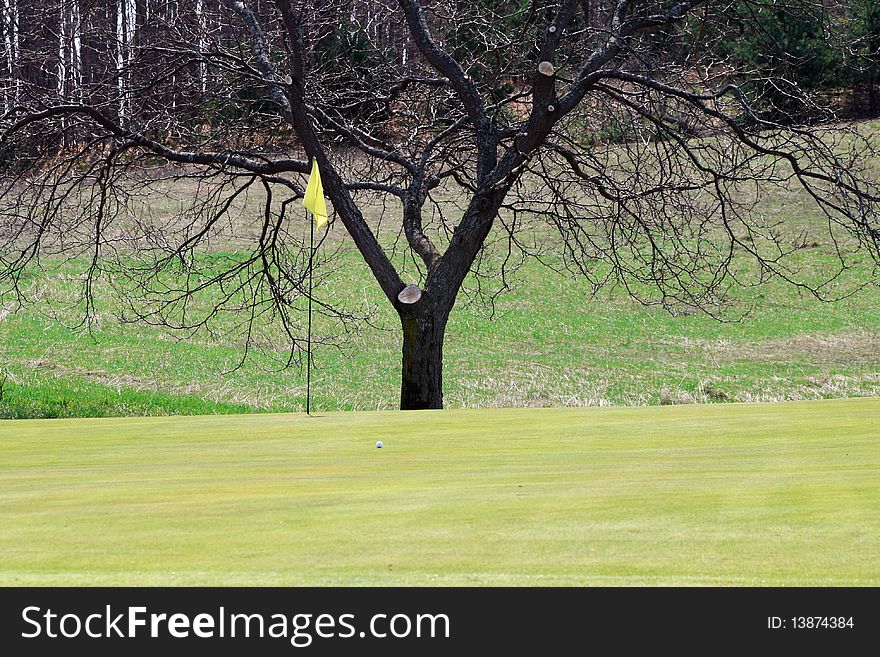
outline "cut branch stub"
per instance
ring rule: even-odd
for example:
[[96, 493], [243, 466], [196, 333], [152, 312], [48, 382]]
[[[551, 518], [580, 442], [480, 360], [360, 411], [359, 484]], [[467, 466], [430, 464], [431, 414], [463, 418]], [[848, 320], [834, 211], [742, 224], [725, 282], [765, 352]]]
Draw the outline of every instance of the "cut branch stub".
[[541, 74], [549, 77], [554, 75], [555, 71], [555, 67], [551, 62], [547, 61], [541, 61], [538, 65], [538, 70]]
[[422, 296], [422, 291], [417, 285], [409, 284], [398, 294], [398, 299], [401, 303], [410, 305], [419, 301]]

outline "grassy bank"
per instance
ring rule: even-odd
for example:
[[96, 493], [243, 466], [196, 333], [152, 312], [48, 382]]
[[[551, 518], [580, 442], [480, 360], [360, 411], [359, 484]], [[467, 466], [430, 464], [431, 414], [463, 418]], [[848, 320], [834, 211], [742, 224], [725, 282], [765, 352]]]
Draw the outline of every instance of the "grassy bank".
[[[499, 298], [494, 318], [487, 319], [481, 306], [463, 301], [451, 317], [444, 353], [447, 407], [629, 405], [706, 402], [791, 400], [880, 394], [880, 294], [872, 287], [838, 303], [821, 303], [779, 283], [767, 286], [741, 300], [753, 309], [741, 322], [721, 323], [703, 314], [673, 316], [660, 309], [642, 307], [617, 292], [592, 299], [579, 281], [550, 276], [534, 262], [522, 270], [514, 290]], [[60, 302], [8, 313], [0, 322], [0, 379], [6, 379], [0, 406], [0, 416], [10, 418], [304, 410], [305, 370], [295, 367], [280, 371], [279, 364], [257, 354], [239, 368], [243, 347], [237, 334], [181, 340], [156, 327], [117, 324], [108, 300], [92, 333], [73, 326], [75, 314], [59, 315]], [[326, 411], [393, 409], [399, 396], [399, 324], [351, 253], [346, 271], [333, 282], [335, 295], [370, 299], [377, 310], [373, 322], [340, 346], [316, 347], [313, 389], [315, 407]], [[56, 299], [65, 296], [64, 280], [48, 280]], [[36, 403], [40, 400], [68, 400], [62, 403]]]

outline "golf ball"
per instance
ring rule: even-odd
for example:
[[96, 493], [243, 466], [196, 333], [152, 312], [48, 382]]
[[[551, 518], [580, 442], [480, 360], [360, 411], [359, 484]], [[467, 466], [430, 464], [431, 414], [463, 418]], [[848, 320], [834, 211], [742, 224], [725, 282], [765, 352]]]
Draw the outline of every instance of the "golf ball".
[[382, 448], [383, 446], [383, 442], [381, 441], [377, 441], [376, 446], [378, 448]]

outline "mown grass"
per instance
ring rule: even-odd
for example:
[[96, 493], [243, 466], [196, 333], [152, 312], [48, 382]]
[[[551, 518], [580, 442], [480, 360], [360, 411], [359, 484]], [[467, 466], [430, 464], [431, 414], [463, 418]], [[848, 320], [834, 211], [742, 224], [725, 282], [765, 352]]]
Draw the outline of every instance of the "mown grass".
[[412, 413], [391, 412], [228, 416], [15, 421], [0, 424], [0, 585], [11, 585], [879, 585], [880, 581], [880, 443], [877, 439], [880, 399], [809, 402], [594, 409], [486, 409]]

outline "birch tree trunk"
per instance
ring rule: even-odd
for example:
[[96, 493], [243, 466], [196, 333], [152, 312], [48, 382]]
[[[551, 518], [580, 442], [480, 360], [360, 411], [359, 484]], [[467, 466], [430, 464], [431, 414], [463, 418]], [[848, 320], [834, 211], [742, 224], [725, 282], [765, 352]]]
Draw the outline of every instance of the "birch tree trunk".
[[116, 57], [117, 89], [119, 96], [119, 114], [121, 118], [129, 117], [131, 111], [131, 101], [130, 94], [132, 79], [132, 67], [134, 39], [137, 20], [137, 9], [136, 0], [117, 0], [117, 24], [116, 28], [117, 46]]
[[[195, 10], [197, 22], [198, 38], [198, 50], [202, 57], [207, 45], [207, 21], [204, 9], [204, 0], [196, 0], [195, 5]], [[204, 59], [201, 59], [199, 65], [199, 77], [200, 91], [204, 94], [207, 88], [207, 67]]]
[[3, 95], [4, 111], [8, 111], [19, 101], [20, 81], [17, 75], [17, 65], [19, 49], [19, 20], [17, 0], [3, 0], [3, 9], [2, 22], [0, 26], [2, 30], [6, 64], [6, 71], [8, 75], [8, 85], [3, 85]]

